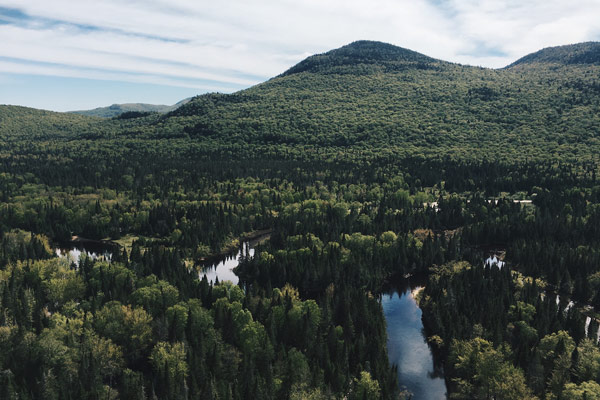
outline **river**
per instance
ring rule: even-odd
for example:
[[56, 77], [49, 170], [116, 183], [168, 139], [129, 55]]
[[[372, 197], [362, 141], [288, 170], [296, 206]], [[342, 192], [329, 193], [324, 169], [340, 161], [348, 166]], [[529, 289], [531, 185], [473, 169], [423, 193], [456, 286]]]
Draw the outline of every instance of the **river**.
[[434, 368], [434, 361], [432, 353], [423, 333], [422, 313], [415, 299], [415, 295], [422, 287], [410, 284], [409, 280], [404, 280], [400, 285], [382, 295], [382, 305], [387, 324], [388, 342], [387, 341], [389, 362], [398, 366], [398, 379], [401, 389], [411, 392], [413, 400], [435, 400], [447, 398], [445, 381], [442, 372], [439, 368]]
[[[418, 306], [414, 296], [421, 287], [403, 279], [400, 284], [384, 293], [381, 298], [384, 314], [387, 324], [388, 344], [388, 354], [390, 362], [398, 366], [398, 378], [401, 389], [411, 392], [414, 400], [431, 400], [446, 399], [446, 388], [443, 376], [439, 370], [434, 373], [434, 365], [433, 356], [423, 334], [422, 313]], [[254, 253], [253, 243], [246, 243], [235, 253], [216, 260], [211, 264], [207, 264], [198, 274], [201, 280], [205, 274], [209, 282], [229, 280], [235, 284], [239, 283], [239, 279], [233, 270], [239, 263], [242, 257], [252, 257]], [[56, 250], [57, 256], [66, 257], [78, 266], [80, 255], [85, 254], [93, 259], [102, 258], [110, 261], [113, 249], [100, 246], [90, 246], [90, 243], [76, 243], [78, 244]]]
[[[439, 368], [435, 370], [433, 356], [423, 333], [423, 326], [421, 318], [422, 313], [413, 295], [422, 287], [415, 285], [411, 286], [410, 280], [403, 280], [401, 284], [395, 288], [382, 295], [382, 305], [387, 324], [388, 342], [388, 354], [390, 362], [398, 366], [398, 378], [401, 389], [411, 392], [413, 400], [431, 400], [446, 399], [446, 387], [442, 372]], [[229, 280], [236, 284], [240, 281], [233, 271], [242, 256], [254, 256], [254, 250], [251, 246], [245, 245], [235, 254], [225, 258], [204, 269], [198, 274], [201, 279], [205, 274], [208, 280], [214, 282], [217, 277], [220, 281]]]

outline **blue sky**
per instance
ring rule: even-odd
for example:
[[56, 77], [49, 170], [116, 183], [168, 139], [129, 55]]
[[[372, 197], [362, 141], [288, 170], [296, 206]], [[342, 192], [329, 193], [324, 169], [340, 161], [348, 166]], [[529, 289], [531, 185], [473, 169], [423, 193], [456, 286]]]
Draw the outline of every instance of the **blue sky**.
[[254, 85], [280, 73], [309, 55], [326, 51], [360, 39], [378, 40], [404, 47], [444, 60], [489, 67], [502, 67], [522, 56], [545, 47], [600, 39], [600, 0], [369, 0], [268, 0], [223, 0], [219, 2], [204, 0], [45, 0], [0, 0], [0, 104], [15, 104], [60, 111], [92, 108], [116, 103], [135, 102], [170, 104], [193, 95], [215, 91], [228, 93]]

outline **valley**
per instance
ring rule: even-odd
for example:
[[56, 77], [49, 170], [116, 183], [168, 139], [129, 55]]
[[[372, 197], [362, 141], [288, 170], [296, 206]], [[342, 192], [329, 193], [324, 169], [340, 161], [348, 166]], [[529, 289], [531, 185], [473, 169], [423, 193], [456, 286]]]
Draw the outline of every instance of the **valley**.
[[[203, 94], [166, 113], [126, 113], [107, 118], [0, 105], [0, 398], [39, 399], [438, 399], [600, 399], [600, 354], [597, 316], [600, 311], [600, 80], [600, 43], [592, 42], [541, 50], [498, 70], [446, 62], [382, 42], [360, 41], [309, 58], [270, 80], [233, 94]], [[55, 249], [76, 236], [100, 243], [120, 243], [110, 256], [72, 259], [87, 249]], [[484, 263], [494, 249], [502, 249], [502, 268]], [[570, 307], [548, 294], [553, 291], [584, 307]]]

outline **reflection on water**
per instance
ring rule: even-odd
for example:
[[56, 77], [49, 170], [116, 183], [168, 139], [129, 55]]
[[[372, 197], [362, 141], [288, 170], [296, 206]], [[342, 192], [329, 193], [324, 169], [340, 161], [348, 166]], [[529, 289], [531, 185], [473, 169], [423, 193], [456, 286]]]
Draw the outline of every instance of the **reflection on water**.
[[199, 273], [199, 278], [201, 279], [206, 275], [208, 281], [214, 283], [218, 277], [219, 282], [228, 280], [235, 284], [239, 282], [238, 276], [234, 273], [233, 269], [238, 266], [241, 258], [244, 257], [252, 257], [254, 254], [254, 249], [247, 244], [244, 244], [238, 252], [234, 254], [226, 256], [218, 262], [205, 266]]
[[394, 289], [382, 295], [382, 304], [387, 324], [388, 342], [388, 354], [390, 362], [398, 366], [398, 378], [401, 389], [411, 392], [415, 400], [430, 400], [447, 399], [446, 387], [442, 372], [434, 368], [433, 356], [423, 333], [423, 326], [421, 318], [422, 313], [417, 304], [414, 295], [421, 287], [405, 287], [399, 290]]
[[61, 247], [55, 249], [55, 253], [59, 257], [67, 259], [77, 267], [79, 267], [81, 255], [84, 255], [95, 260], [105, 260], [111, 262], [115, 248], [109, 246], [105, 246], [94, 244], [87, 244], [78, 243], [75, 245], [64, 245]]

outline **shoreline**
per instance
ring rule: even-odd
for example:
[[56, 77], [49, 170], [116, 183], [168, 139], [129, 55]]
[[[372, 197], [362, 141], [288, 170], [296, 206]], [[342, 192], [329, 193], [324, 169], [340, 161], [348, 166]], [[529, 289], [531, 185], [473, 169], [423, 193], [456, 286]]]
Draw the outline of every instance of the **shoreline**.
[[233, 240], [219, 252], [203, 257], [196, 261], [196, 264], [203, 264], [209, 262], [217, 262], [238, 250], [240, 247], [241, 243], [247, 242], [253, 247], [269, 239], [274, 229], [264, 229], [243, 234], [236, 239]]

